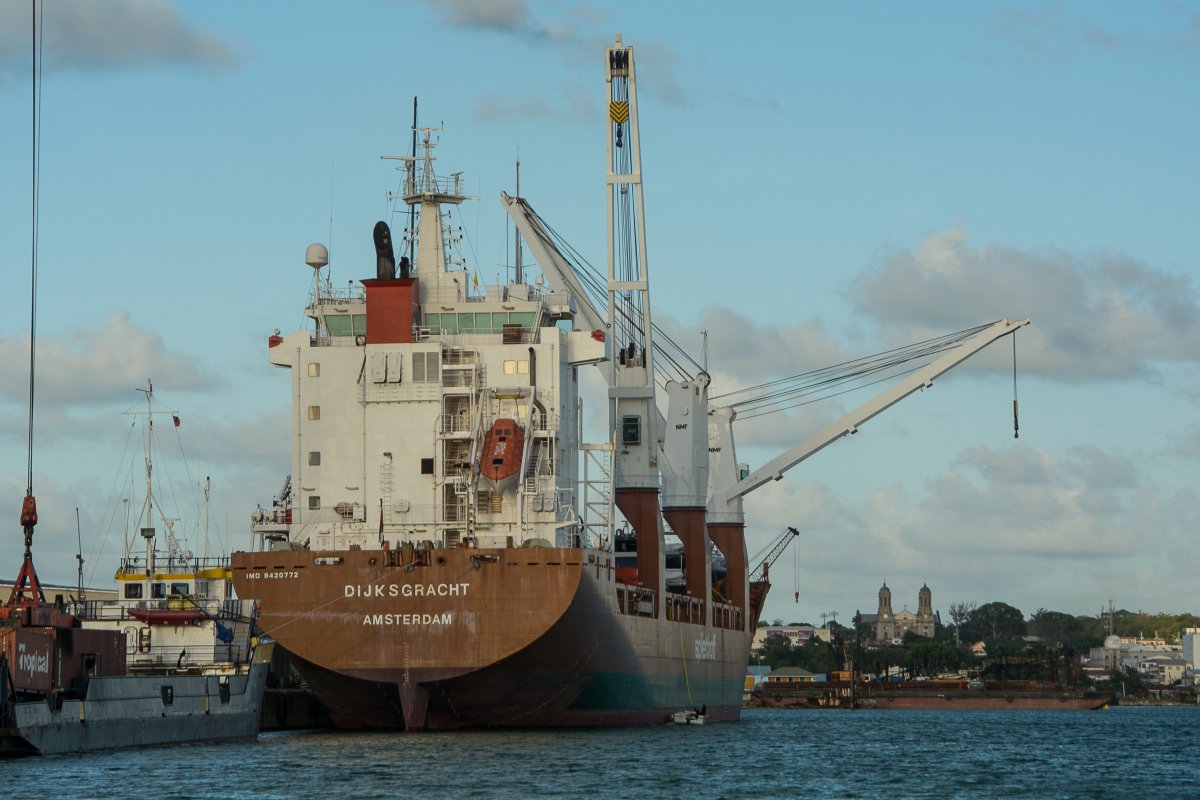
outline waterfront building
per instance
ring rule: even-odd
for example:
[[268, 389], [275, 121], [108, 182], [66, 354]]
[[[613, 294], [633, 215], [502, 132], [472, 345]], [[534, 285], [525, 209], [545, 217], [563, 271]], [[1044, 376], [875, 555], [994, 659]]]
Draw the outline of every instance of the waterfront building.
[[1142, 675], [1148, 682], [1166, 685], [1171, 685], [1182, 679], [1188, 668], [1188, 663], [1181, 658], [1150, 658], [1139, 663], [1138, 668]]
[[766, 676], [765, 683], [777, 688], [781, 686], [797, 686], [814, 682], [816, 675], [800, 667], [782, 667], [771, 672]]
[[1189, 627], [1182, 629], [1180, 637], [1182, 649], [1181, 654], [1182, 659], [1187, 662], [1193, 670], [1197, 669], [1200, 665], [1197, 660], [1200, 659], [1200, 628], [1196, 627]]
[[[1091, 649], [1083, 660], [1083, 668], [1086, 673], [1095, 677], [1117, 672], [1127, 667], [1133, 668], [1146, 675], [1148, 679], [1160, 683], [1171, 683], [1180, 678], [1187, 667], [1187, 659], [1179, 645], [1170, 645], [1160, 638], [1123, 637], [1109, 634], [1101, 647]], [[1160, 676], [1169, 672], [1175, 676], [1170, 680], [1161, 680]], [[1165, 671], [1153, 665], [1158, 661], [1168, 665]], [[1176, 660], [1181, 666], [1177, 671], [1174, 667]]]
[[815, 639], [828, 642], [831, 634], [827, 628], [817, 628], [811, 625], [790, 625], [782, 626], [774, 625], [761, 627], [756, 630], [751, 646], [753, 651], [760, 651], [765, 645], [768, 638], [774, 636], [778, 636], [788, 639], [793, 646], [802, 646]]

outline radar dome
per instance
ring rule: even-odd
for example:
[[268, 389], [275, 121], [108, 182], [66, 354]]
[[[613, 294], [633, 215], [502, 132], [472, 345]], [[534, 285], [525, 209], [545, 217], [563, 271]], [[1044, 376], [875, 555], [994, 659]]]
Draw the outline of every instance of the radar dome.
[[306, 263], [316, 271], [328, 264], [328, 250], [323, 244], [315, 243], [307, 246], [305, 258]]
[[1114, 635], [1108, 635], [1104, 641], [1104, 647], [1107, 649], [1120, 649], [1121, 643], [1121, 637]]

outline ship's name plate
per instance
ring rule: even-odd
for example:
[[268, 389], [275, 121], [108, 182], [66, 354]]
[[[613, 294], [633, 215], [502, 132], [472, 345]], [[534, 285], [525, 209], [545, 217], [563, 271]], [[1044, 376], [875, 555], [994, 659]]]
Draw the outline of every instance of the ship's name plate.
[[448, 625], [452, 623], [452, 612], [443, 612], [441, 613], [406, 613], [368, 614], [364, 615], [363, 625]]
[[470, 584], [462, 581], [462, 583], [422, 583], [354, 585], [348, 584], [344, 586], [344, 594], [346, 598], [355, 597], [378, 598], [392, 597], [453, 597], [466, 595]]

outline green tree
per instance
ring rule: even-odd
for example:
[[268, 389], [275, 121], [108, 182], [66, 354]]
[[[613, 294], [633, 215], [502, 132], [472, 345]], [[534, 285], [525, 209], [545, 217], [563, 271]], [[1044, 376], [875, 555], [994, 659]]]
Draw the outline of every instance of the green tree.
[[781, 635], [771, 635], [766, 638], [760, 652], [760, 660], [774, 669], [791, 666], [799, 666], [796, 650], [789, 638]]
[[975, 600], [950, 604], [949, 614], [954, 623], [955, 635], [958, 641], [964, 641], [959, 636], [962, 627], [970, 618], [976, 607]]
[[1017, 639], [1026, 634], [1026, 625], [1023, 614], [1019, 609], [999, 601], [994, 601], [983, 605], [973, 610], [961, 627], [962, 636], [961, 641], [970, 642], [980, 640], [993, 641]]
[[1032, 614], [1029, 620], [1028, 627], [1030, 633], [1040, 638], [1048, 647], [1055, 647], [1065, 643], [1077, 636], [1081, 627], [1074, 616], [1062, 612], [1050, 611], [1042, 608]]
[[922, 675], [932, 677], [942, 672], [958, 670], [961, 664], [961, 655], [957, 647], [950, 643], [925, 639], [915, 643], [907, 649], [905, 665], [909, 672], [910, 676]]
[[1109, 677], [1106, 681], [1098, 682], [1097, 686], [1107, 691], [1119, 693], [1123, 690], [1126, 695], [1136, 697], [1145, 697], [1148, 693], [1147, 688], [1141, 675], [1134, 667], [1126, 667], [1122, 670]]
[[829, 646], [823, 642], [812, 640], [794, 650], [797, 660], [797, 665], [815, 674], [827, 674], [836, 668], [836, 659]]

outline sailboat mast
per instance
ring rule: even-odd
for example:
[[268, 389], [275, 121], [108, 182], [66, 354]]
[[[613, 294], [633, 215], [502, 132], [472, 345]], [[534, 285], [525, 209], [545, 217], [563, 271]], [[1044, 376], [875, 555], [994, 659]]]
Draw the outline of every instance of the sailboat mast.
[[206, 476], [204, 491], [205, 502], [204, 543], [204, 557], [207, 563], [209, 556], [209, 521], [211, 480], [209, 476]]
[[77, 599], [81, 604], [85, 599], [83, 584], [83, 568], [84, 560], [82, 554], [80, 512], [78, 506], [75, 509], [76, 513], [77, 529]]
[[153, 390], [152, 381], [148, 381], [148, 389], [142, 390], [146, 396], [147, 404], [147, 419], [145, 429], [145, 439], [146, 453], [145, 457], [146, 477], [146, 495], [143, 508], [145, 516], [145, 521], [141, 528], [141, 534], [145, 540], [146, 552], [146, 571], [147, 577], [151, 576], [154, 567], [153, 563], [154, 553], [153, 542], [155, 534], [153, 522], [153, 505], [152, 482], [153, 463], [152, 448], [153, 423], [152, 400]]

